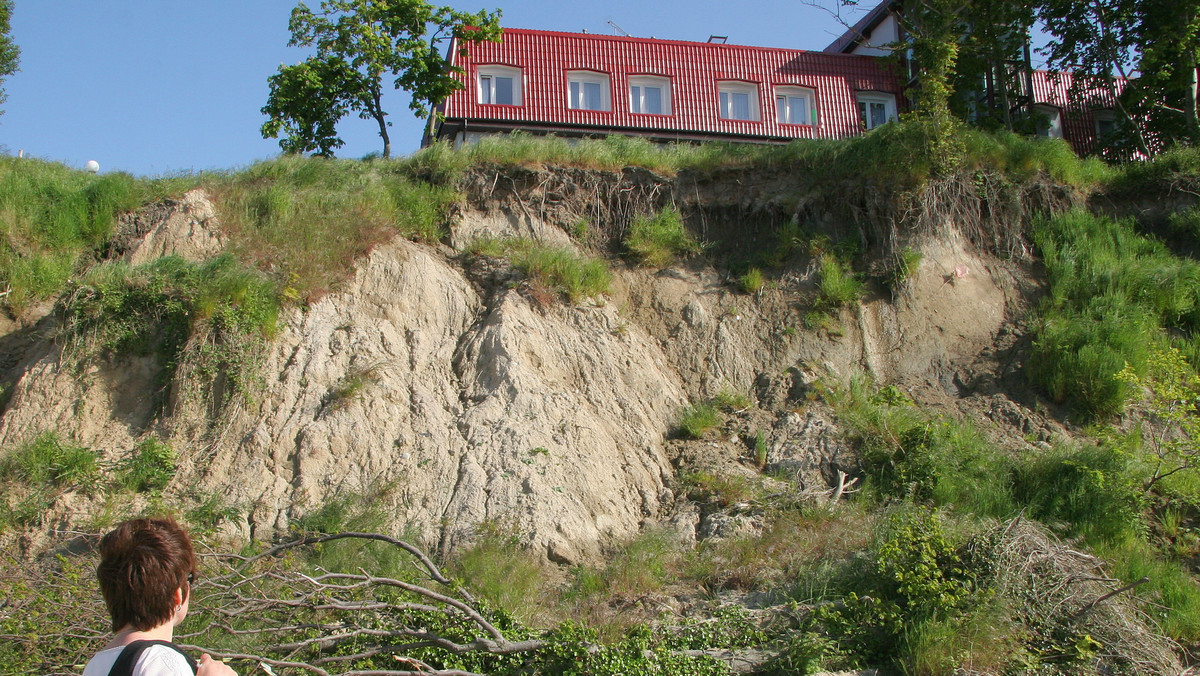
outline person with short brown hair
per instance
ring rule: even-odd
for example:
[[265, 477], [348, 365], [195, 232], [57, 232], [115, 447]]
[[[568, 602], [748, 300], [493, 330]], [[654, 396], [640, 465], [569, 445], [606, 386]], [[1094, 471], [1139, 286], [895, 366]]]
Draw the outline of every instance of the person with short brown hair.
[[196, 557], [186, 530], [170, 519], [133, 519], [123, 523], [102, 538], [97, 573], [100, 588], [111, 618], [114, 637], [86, 666], [82, 676], [222, 676], [237, 676], [231, 668], [205, 654], [198, 665], [171, 643], [174, 629], [187, 615], [196, 568]]

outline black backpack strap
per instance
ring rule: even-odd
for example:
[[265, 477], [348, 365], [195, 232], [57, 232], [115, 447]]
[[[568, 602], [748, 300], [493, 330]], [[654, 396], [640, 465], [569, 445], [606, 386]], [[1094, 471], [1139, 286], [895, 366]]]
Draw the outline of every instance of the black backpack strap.
[[197, 663], [189, 656], [171, 642], [158, 640], [137, 640], [126, 645], [110, 670], [109, 676], [132, 676], [134, 668], [143, 651], [152, 646], [159, 645], [170, 648], [180, 654], [187, 662], [193, 673], [197, 671]]

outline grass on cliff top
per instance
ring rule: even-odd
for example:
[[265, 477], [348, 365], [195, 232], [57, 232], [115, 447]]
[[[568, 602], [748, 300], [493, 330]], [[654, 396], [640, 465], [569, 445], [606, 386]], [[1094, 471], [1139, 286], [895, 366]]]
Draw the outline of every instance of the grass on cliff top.
[[[405, 160], [413, 172], [447, 182], [474, 165], [495, 164], [506, 166], [562, 166], [614, 171], [636, 166], [669, 176], [681, 171], [707, 172], [735, 168], [781, 169], [803, 171], [829, 181], [870, 179], [889, 184], [908, 184], [928, 179], [934, 162], [926, 157], [927, 140], [920, 125], [899, 122], [858, 137], [840, 140], [797, 140], [787, 144], [754, 144], [719, 142], [657, 144], [644, 139], [620, 136], [572, 140], [551, 136], [536, 136], [523, 132], [485, 137], [479, 143], [456, 150], [446, 143], [434, 144]], [[995, 134], [963, 128], [966, 168], [989, 169], [1022, 181], [1044, 172], [1053, 180], [1076, 188], [1090, 188], [1110, 178], [1111, 170], [1097, 159], [1079, 159], [1065, 142], [1026, 137], [1010, 133]]]
[[123, 173], [111, 173], [98, 176], [70, 169], [61, 164], [39, 160], [0, 156], [0, 293], [6, 293], [2, 301], [18, 315], [34, 303], [54, 297], [81, 263], [81, 259], [93, 258], [109, 239], [117, 215], [152, 201], [181, 191], [181, 184], [175, 179], [140, 180]]

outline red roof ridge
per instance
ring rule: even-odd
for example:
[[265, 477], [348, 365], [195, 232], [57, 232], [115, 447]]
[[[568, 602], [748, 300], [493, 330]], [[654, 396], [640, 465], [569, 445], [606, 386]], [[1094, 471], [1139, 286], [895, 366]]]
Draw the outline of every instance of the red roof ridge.
[[721, 43], [651, 37], [647, 38], [643, 37], [612, 35], [593, 33], [516, 28], [504, 27], [502, 32], [524, 35], [562, 36], [625, 42], [678, 44], [682, 45], [699, 46], [724, 49], [745, 49], [757, 51], [772, 51], [802, 53], [807, 52], [820, 53], [813, 50]]

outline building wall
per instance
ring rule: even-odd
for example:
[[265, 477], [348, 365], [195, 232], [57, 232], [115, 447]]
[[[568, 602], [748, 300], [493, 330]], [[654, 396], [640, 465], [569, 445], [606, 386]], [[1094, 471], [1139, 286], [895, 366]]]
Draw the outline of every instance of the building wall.
[[[574, 129], [638, 130], [681, 134], [709, 134], [769, 139], [846, 137], [861, 132], [855, 92], [870, 91], [891, 94], [902, 107], [900, 81], [883, 62], [871, 57], [746, 46], [508, 29], [502, 42], [470, 45], [465, 58], [452, 51], [454, 62], [466, 71], [460, 76], [465, 87], [445, 102], [444, 115], [449, 120], [504, 122], [513, 125], [562, 125]], [[476, 74], [480, 65], [501, 65], [522, 68], [522, 106], [509, 106], [479, 103]], [[573, 110], [568, 107], [567, 72], [586, 69], [610, 75], [612, 111]], [[658, 75], [671, 80], [671, 115], [633, 114], [628, 96], [630, 75]], [[759, 121], [723, 120], [718, 113], [718, 82], [727, 80], [753, 82], [758, 90]], [[775, 117], [774, 87], [782, 85], [804, 86], [814, 92], [818, 124], [781, 124]]]

